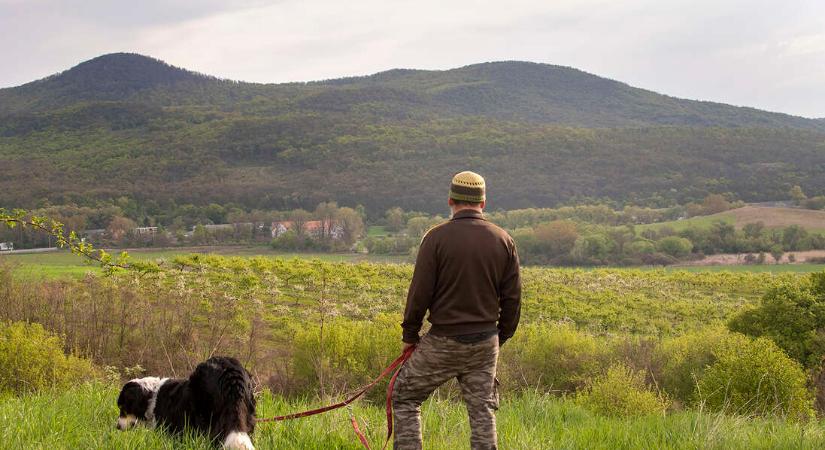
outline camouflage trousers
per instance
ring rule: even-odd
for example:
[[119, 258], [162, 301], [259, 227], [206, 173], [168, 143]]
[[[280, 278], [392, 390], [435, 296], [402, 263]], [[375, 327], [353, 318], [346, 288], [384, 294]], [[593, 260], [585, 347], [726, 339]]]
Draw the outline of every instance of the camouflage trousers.
[[495, 377], [499, 347], [497, 335], [476, 343], [461, 343], [453, 339], [427, 334], [421, 340], [411, 357], [401, 369], [393, 391], [393, 406], [395, 418], [395, 433], [394, 446], [395, 450], [422, 449], [420, 406], [438, 387], [453, 378], [457, 378], [468, 413], [471, 429], [471, 448], [475, 450], [496, 450], [497, 446], [495, 412], [498, 408], [498, 397]]

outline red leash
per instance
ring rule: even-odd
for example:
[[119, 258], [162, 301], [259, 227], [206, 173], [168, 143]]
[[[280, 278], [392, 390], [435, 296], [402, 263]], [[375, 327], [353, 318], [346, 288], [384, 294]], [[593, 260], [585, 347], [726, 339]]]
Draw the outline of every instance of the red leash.
[[[386, 449], [393, 432], [392, 405], [392, 391], [401, 368], [406, 361], [410, 358], [415, 348], [414, 346], [408, 348], [386, 368], [382, 371], [380, 375], [371, 382], [356, 391], [354, 395], [341, 402], [315, 409], [291, 414], [266, 418], [256, 418], [256, 423], [274, 422], [295, 419], [319, 414], [347, 406], [362, 396], [373, 387], [382, 379], [390, 373], [395, 371], [390, 380], [387, 391], [386, 402], [387, 426], [387, 433], [386, 440], [382, 448]], [[366, 449], [371, 449], [365, 436], [360, 430], [355, 416], [350, 413], [352, 426], [359, 439]]]

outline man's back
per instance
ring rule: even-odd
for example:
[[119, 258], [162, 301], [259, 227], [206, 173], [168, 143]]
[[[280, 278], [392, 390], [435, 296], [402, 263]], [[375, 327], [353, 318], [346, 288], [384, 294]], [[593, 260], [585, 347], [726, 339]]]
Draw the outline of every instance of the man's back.
[[419, 333], [423, 309], [429, 309], [430, 313], [428, 320], [432, 323], [431, 334], [443, 336], [456, 336], [497, 330], [500, 308], [503, 322], [502, 339], [508, 339], [515, 330], [518, 304], [507, 305], [520, 297], [518, 258], [513, 240], [504, 230], [484, 219], [482, 213], [466, 209], [456, 213], [450, 221], [436, 227], [426, 234], [422, 242], [416, 264], [416, 270], [408, 297], [408, 312], [405, 316], [404, 328]]

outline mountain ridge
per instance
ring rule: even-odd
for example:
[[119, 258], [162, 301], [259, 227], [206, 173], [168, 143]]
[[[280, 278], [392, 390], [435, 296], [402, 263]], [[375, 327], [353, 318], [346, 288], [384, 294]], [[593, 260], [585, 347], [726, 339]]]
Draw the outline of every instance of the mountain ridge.
[[392, 206], [434, 212], [442, 211], [444, 184], [456, 172], [470, 169], [486, 175], [491, 191], [491, 207], [504, 209], [551, 206], [590, 200], [658, 206], [702, 200], [710, 192], [748, 201], [783, 200], [792, 186], [800, 185], [808, 195], [825, 195], [825, 122], [715, 103], [673, 98], [570, 68], [525, 62], [493, 62], [442, 71], [396, 69], [362, 77], [305, 83], [259, 84], [238, 82], [206, 76], [138, 55], [118, 54], [94, 59], [52, 77], [0, 91], [0, 205], [27, 207], [45, 204], [116, 202], [130, 198], [157, 205], [222, 203], [247, 208], [280, 209], [315, 206], [320, 201], [336, 200], [351, 206], [362, 204], [374, 214]]
[[[283, 97], [300, 102], [299, 97], [318, 95], [326, 97], [326, 102], [303, 99], [303, 104], [313, 105], [309, 109], [329, 108], [340, 111], [354, 101], [343, 97], [369, 97], [371, 102], [394, 102], [403, 97], [429, 103], [432, 108], [460, 115], [480, 115], [503, 120], [530, 121], [589, 127], [645, 126], [652, 125], [789, 127], [825, 131], [825, 121], [709, 101], [682, 99], [639, 88], [570, 67], [523, 61], [499, 61], [473, 64], [445, 70], [393, 69], [369, 75], [299, 83], [253, 83], [225, 80], [176, 67], [154, 58], [133, 53], [114, 53], [98, 56], [57, 74], [16, 87], [0, 89], [0, 113], [5, 115], [58, 108], [82, 101], [125, 101], [146, 102], [146, 98], [136, 98], [156, 90], [179, 90], [184, 93], [208, 90], [227, 92], [228, 100], [213, 99], [202, 101], [206, 105], [225, 104], [258, 96]], [[374, 91], [379, 86], [390, 96], [383, 98]]]

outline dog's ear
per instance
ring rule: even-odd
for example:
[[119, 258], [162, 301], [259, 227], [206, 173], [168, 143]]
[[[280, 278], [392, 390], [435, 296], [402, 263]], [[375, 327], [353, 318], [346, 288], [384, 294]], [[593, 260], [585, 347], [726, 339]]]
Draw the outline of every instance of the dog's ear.
[[133, 380], [125, 384], [122, 389], [117, 400], [117, 404], [120, 411], [120, 416], [123, 417], [130, 415], [143, 419], [147, 411], [151, 394], [141, 385]]

